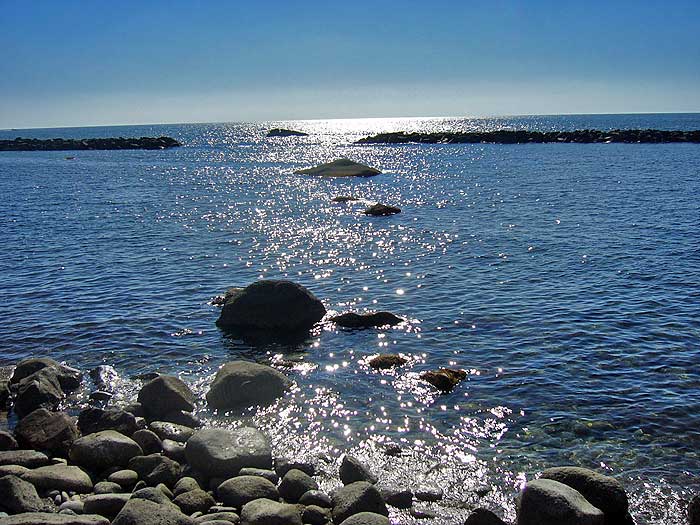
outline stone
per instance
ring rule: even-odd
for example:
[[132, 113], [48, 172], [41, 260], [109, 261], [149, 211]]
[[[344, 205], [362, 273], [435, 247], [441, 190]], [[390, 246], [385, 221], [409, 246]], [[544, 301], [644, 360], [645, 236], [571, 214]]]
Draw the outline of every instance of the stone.
[[599, 473], [589, 469], [572, 466], [545, 469], [540, 478], [554, 480], [569, 486], [581, 493], [585, 499], [604, 513], [607, 521], [613, 522], [624, 519], [628, 512], [629, 508], [628, 498], [624, 488], [620, 482], [614, 478]]
[[9, 380], [4, 378], [0, 378], [0, 411], [4, 410], [7, 406], [10, 395]]
[[487, 509], [481, 508], [477, 508], [470, 514], [465, 523], [465, 525], [507, 525], [504, 521], [491, 511]]
[[35, 512], [18, 514], [0, 519], [0, 525], [110, 525], [109, 520], [103, 516], [93, 515], [82, 515], [66, 514], [64, 509], [60, 514], [56, 514], [49, 512]]
[[364, 215], [377, 216], [386, 216], [400, 213], [401, 209], [397, 207], [392, 206], [379, 203], [373, 204], [375, 205], [370, 206], [364, 210]]
[[371, 368], [378, 369], [387, 369], [404, 365], [409, 361], [407, 359], [397, 354], [381, 354], [371, 359], [368, 363]]
[[313, 505], [305, 507], [302, 513], [302, 520], [304, 524], [317, 525], [323, 525], [331, 521], [331, 513], [329, 509]]
[[78, 418], [78, 427], [83, 435], [91, 434], [107, 430], [113, 430], [127, 436], [132, 436], [139, 428], [136, 418], [133, 414], [117, 408], [109, 408], [105, 409], [94, 407], [90, 407], [81, 411]]
[[207, 492], [199, 488], [182, 493], [174, 498], [173, 503], [179, 507], [183, 513], [190, 515], [196, 512], [206, 512], [217, 503], [212, 496]]
[[256, 476], [237, 476], [225, 481], [217, 488], [216, 493], [219, 499], [223, 504], [237, 508], [241, 507], [250, 501], [261, 498], [265, 498], [273, 500], [278, 500], [280, 496], [277, 487], [264, 478]]
[[258, 476], [266, 479], [272, 483], [276, 485], [279, 481], [279, 476], [276, 472], [272, 470], [255, 468], [250, 468], [246, 467], [241, 469], [238, 474], [240, 476]]
[[330, 318], [331, 321], [342, 327], [349, 328], [364, 328], [390, 326], [400, 324], [404, 320], [389, 312], [383, 311], [361, 314], [353, 312], [347, 312]]
[[181, 443], [167, 439], [162, 441], [162, 451], [164, 455], [178, 462], [182, 463], [186, 463], [186, 454], [185, 445]]
[[29, 471], [20, 476], [26, 481], [32, 483], [35, 487], [41, 491], [58, 490], [79, 493], [89, 493], [93, 488], [93, 483], [89, 475], [79, 467], [62, 464], [43, 466]]
[[229, 297], [223, 307], [217, 325], [222, 328], [259, 329], [267, 331], [292, 332], [309, 330], [325, 316], [326, 310], [322, 302], [315, 297], [309, 290], [293, 282], [282, 280], [259, 280]]
[[349, 516], [348, 518], [341, 522], [341, 525], [389, 525], [390, 523], [389, 518], [383, 515], [370, 512], [362, 512]]
[[342, 158], [334, 161], [309, 168], [296, 170], [293, 174], [301, 174], [325, 177], [371, 177], [381, 174], [381, 171], [363, 164], [355, 162], [346, 158]]
[[14, 475], [20, 477], [31, 469], [18, 465], [2, 465], [0, 468], [0, 477], [8, 475]]
[[159, 421], [172, 423], [195, 429], [202, 426], [202, 421], [196, 416], [189, 412], [178, 410], [169, 412], [161, 416], [157, 416]]
[[546, 479], [539, 479], [528, 482], [518, 497], [517, 504], [517, 525], [604, 525], [604, 513], [589, 503], [578, 491], [557, 481]]
[[51, 412], [44, 408], [39, 408], [20, 420], [15, 429], [15, 435], [22, 446], [30, 449], [41, 450], [60, 456], [66, 456], [72, 444], [80, 435], [77, 427], [72, 418], [63, 412]]
[[170, 500], [159, 488], [153, 487], [145, 487], [138, 490], [132, 491], [132, 499], [143, 499], [151, 501], [160, 504], [171, 504]]
[[439, 390], [444, 393], [448, 393], [461, 381], [466, 378], [466, 372], [463, 370], [459, 370], [443, 368], [438, 370], [425, 372], [420, 375], [420, 379], [421, 379], [429, 383]]
[[55, 410], [62, 399], [64, 395], [53, 369], [49, 368], [44, 368], [22, 379], [17, 384], [13, 408], [17, 415], [21, 418], [37, 409], [42, 408], [50, 410]]
[[186, 445], [186, 454], [188, 462], [196, 471], [206, 474], [210, 478], [214, 477], [229, 478], [237, 475], [242, 467], [251, 467], [267, 469], [272, 467], [272, 454], [268, 439], [259, 430], [249, 427], [240, 427], [232, 430], [213, 428], [198, 430]]
[[119, 470], [112, 473], [107, 477], [107, 480], [120, 486], [125, 489], [133, 488], [139, 479], [139, 474], [135, 470], [127, 469], [122, 469], [124, 470]]
[[358, 481], [346, 485], [335, 491], [332, 496], [333, 506], [332, 515], [334, 523], [341, 523], [346, 519], [352, 515], [364, 512], [370, 512], [383, 515], [388, 517], [388, 511], [379, 491], [374, 485], [365, 481]]
[[0, 465], [17, 465], [29, 468], [35, 468], [50, 464], [48, 456], [40, 452], [33, 450], [12, 450], [8, 451], [0, 451]]
[[444, 492], [439, 486], [432, 484], [421, 484], [415, 491], [415, 496], [417, 500], [422, 501], [429, 502], [433, 502], [442, 500], [444, 496]]
[[177, 410], [181, 410], [191, 412], [194, 408], [195, 396], [187, 385], [177, 377], [165, 375], [161, 375], [143, 385], [138, 395], [138, 402], [142, 405], [147, 416], [156, 416]]
[[78, 370], [61, 364], [54, 360], [49, 358], [28, 358], [20, 361], [16, 366], [10, 381], [11, 385], [18, 384], [24, 379], [39, 371], [46, 369], [50, 369], [51, 375], [58, 380], [60, 389], [64, 391], [71, 391], [77, 389], [80, 385], [82, 377], [82, 373]]
[[113, 394], [109, 392], [97, 390], [90, 393], [89, 398], [91, 401], [104, 402], [109, 401], [113, 396]]
[[184, 443], [194, 434], [195, 430], [191, 428], [173, 423], [160, 421], [153, 421], [149, 426], [152, 431], [162, 440], [168, 439], [177, 442]]
[[423, 505], [417, 505], [412, 507], [409, 511], [411, 516], [417, 519], [434, 519], [438, 518], [438, 514], [433, 510]]
[[360, 200], [356, 197], [350, 196], [336, 196], [331, 199], [331, 202], [340, 203], [344, 203], [356, 201]]
[[329, 495], [319, 490], [310, 490], [303, 494], [299, 500], [299, 503], [303, 505], [313, 505], [325, 508], [332, 508], [332, 501]]
[[267, 137], [279, 137], [302, 136], [308, 136], [308, 134], [300, 131], [284, 129], [282, 128], [272, 128], [267, 133]]
[[173, 492], [175, 496], [176, 496], [182, 493], [191, 491], [201, 489], [200, 485], [194, 478], [190, 477], [183, 477], [176, 482]]
[[84, 502], [80, 501], [69, 500], [62, 503], [59, 507], [59, 512], [67, 509], [71, 511], [76, 514], [84, 514]]
[[212, 513], [210, 509], [210, 513], [199, 517], [194, 520], [198, 524], [210, 523], [217, 522], [217, 525], [222, 522], [227, 525], [229, 525], [232, 523], [236, 524], [240, 522], [240, 517], [233, 511], [221, 511], [213, 512]]
[[100, 481], [94, 485], [93, 490], [94, 494], [108, 494], [119, 493], [124, 490], [120, 484], [108, 481]]
[[343, 484], [346, 485], [359, 481], [365, 481], [371, 483], [377, 483], [377, 477], [369, 471], [369, 467], [359, 460], [346, 454], [343, 458], [339, 471], [340, 478]]
[[141, 448], [144, 454], [148, 455], [150, 454], [162, 452], [162, 443], [157, 434], [150, 430], [146, 429], [142, 429], [133, 433], [132, 438]]
[[274, 402], [277, 398], [281, 397], [291, 385], [291, 381], [283, 374], [270, 366], [244, 361], [233, 361], [225, 364], [219, 369], [206, 397], [210, 408], [223, 410], [245, 408], [258, 405], [264, 406]]
[[194, 525], [194, 520], [188, 516], [182, 514], [176, 506], [170, 503], [164, 504], [160, 504], [149, 500], [138, 498], [132, 498], [126, 504], [112, 522], [112, 525]]
[[14, 437], [8, 432], [4, 431], [0, 431], [0, 451], [4, 451], [13, 450], [18, 448], [18, 444]]
[[700, 525], [700, 495], [695, 495], [689, 503], [687, 511], [689, 525]]
[[244, 505], [241, 512], [241, 521], [242, 525], [302, 525], [301, 515], [297, 506], [288, 504], [281, 503], [269, 499], [261, 498], [249, 502]]
[[130, 498], [132, 494], [120, 494], [111, 494], [91, 495], [83, 500], [84, 508], [84, 512], [90, 514], [97, 514], [113, 520], [119, 512], [120, 512]]
[[291, 469], [283, 477], [278, 488], [281, 497], [288, 502], [296, 504], [299, 500], [307, 491], [319, 489], [318, 483], [306, 473], [297, 469]]
[[412, 507], [413, 493], [409, 488], [397, 486], [392, 484], [381, 484], [377, 486], [383, 499], [387, 504], [397, 508], [404, 509]]
[[77, 465], [86, 467], [93, 471], [100, 471], [110, 467], [125, 466], [131, 458], [141, 455], [142, 451], [138, 444], [130, 438], [118, 432], [111, 430], [107, 430], [85, 436], [75, 441], [70, 451], [70, 460]]
[[113, 392], [117, 385], [119, 378], [117, 371], [111, 365], [99, 365], [89, 371], [89, 375], [97, 389], [108, 391], [106, 392]]
[[181, 465], [177, 462], [165, 456], [158, 454], [152, 454], [145, 456], [136, 456], [130, 459], [128, 463], [128, 468], [138, 473], [139, 478], [146, 482], [149, 485], [154, 486], [161, 483], [168, 487], [174, 486], [180, 476], [182, 469]]
[[44, 503], [39, 496], [34, 485], [25, 481], [14, 475], [8, 475], [0, 478], [0, 493], [2, 496], [0, 499], [0, 510], [13, 514], [25, 512], [38, 512], [44, 509]]
[[315, 467], [313, 463], [294, 459], [284, 456], [275, 457], [275, 471], [281, 478], [289, 471], [293, 469], [300, 470], [310, 476], [315, 475]]

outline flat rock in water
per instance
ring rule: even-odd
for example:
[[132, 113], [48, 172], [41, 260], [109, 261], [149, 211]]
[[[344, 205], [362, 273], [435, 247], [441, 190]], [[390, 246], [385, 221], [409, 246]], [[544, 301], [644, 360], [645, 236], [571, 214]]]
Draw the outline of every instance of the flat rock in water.
[[272, 468], [272, 453], [268, 439], [259, 430], [249, 427], [240, 427], [232, 430], [213, 428], [198, 430], [186, 445], [186, 457], [191, 467], [210, 478], [221, 478], [226, 479], [236, 476], [242, 467], [250, 467], [268, 469]]
[[73, 419], [63, 412], [51, 412], [41, 407], [20, 420], [15, 429], [15, 434], [21, 445], [30, 449], [43, 450], [59, 456], [66, 456], [73, 442], [81, 435]]
[[100, 471], [110, 467], [125, 466], [131, 458], [141, 455], [142, 451], [138, 444], [130, 438], [116, 431], [108, 430], [82, 437], [75, 441], [70, 451], [70, 460], [76, 464], [94, 471]]
[[372, 216], [386, 216], [396, 214], [401, 212], [400, 208], [392, 206], [379, 203], [377, 203], [365, 209], [364, 214]]
[[397, 354], [381, 354], [371, 359], [368, 363], [371, 368], [378, 369], [387, 369], [404, 365], [409, 361], [407, 359]]
[[180, 511], [179, 508], [171, 503], [160, 504], [146, 499], [132, 498], [126, 504], [112, 522], [112, 525], [194, 525], [194, 520]]
[[45, 512], [34, 512], [30, 513], [22, 513], [3, 518], [0, 518], [0, 525], [110, 525], [109, 520], [103, 516], [95, 515], [82, 515], [60, 514]]
[[64, 464], [57, 464], [55, 465], [49, 465], [33, 469], [21, 475], [22, 479], [31, 483], [40, 490], [44, 492], [54, 490], [73, 492], [83, 494], [91, 492], [93, 488], [93, 483], [89, 475], [79, 467], [73, 465], [69, 466]]
[[191, 412], [194, 408], [195, 397], [191, 390], [183, 381], [178, 378], [173, 376], [162, 375], [143, 385], [138, 395], [138, 401], [142, 406], [147, 415], [157, 416], [163, 414], [176, 410], [181, 410]]
[[370, 313], [360, 314], [352, 312], [344, 313], [330, 318], [330, 320], [340, 326], [348, 328], [363, 328], [389, 326], [400, 324], [404, 320], [389, 312], [383, 311]]
[[301, 136], [308, 136], [308, 134], [304, 132], [299, 131], [280, 128], [272, 128], [267, 133], [267, 137], [278, 137]]
[[293, 173], [325, 177], [369, 177], [381, 174], [381, 171], [363, 164], [355, 162], [346, 158], [342, 158], [337, 160], [310, 168], [297, 170]]
[[350, 516], [363, 512], [370, 512], [386, 516], [389, 514], [385, 504], [379, 491], [373, 484], [363, 481], [359, 481], [344, 486], [340, 488], [332, 494], [333, 506], [332, 514], [334, 523], [341, 523]]
[[517, 525], [604, 525], [604, 515], [602, 511], [592, 505], [576, 490], [557, 481], [546, 479], [538, 479], [527, 483], [518, 497], [517, 504]]
[[277, 487], [265, 478], [254, 476], [238, 476], [227, 480], [218, 487], [216, 492], [219, 499], [226, 505], [238, 508], [253, 500], [263, 498], [274, 500], [278, 500], [280, 496]]
[[463, 370], [442, 368], [438, 370], [425, 372], [420, 375], [420, 379], [421, 379], [429, 383], [444, 393], [448, 393], [461, 381], [466, 378], [467, 373]]
[[206, 397], [209, 407], [213, 409], [238, 409], [253, 406], [270, 404], [283, 395], [292, 383], [284, 374], [271, 367], [246, 361], [234, 361], [224, 365], [219, 369]]
[[302, 525], [301, 515], [298, 507], [294, 505], [281, 503], [268, 499], [263, 498], [254, 500], [243, 506], [241, 513], [241, 521], [242, 525]]

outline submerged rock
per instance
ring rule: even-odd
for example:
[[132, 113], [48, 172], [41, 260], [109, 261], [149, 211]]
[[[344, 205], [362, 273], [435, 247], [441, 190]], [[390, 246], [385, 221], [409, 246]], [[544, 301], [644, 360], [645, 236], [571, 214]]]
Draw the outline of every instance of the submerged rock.
[[270, 404], [283, 395], [292, 383], [286, 376], [273, 368], [265, 365], [244, 361], [234, 361], [224, 365], [219, 369], [206, 397], [209, 407], [213, 409], [235, 409], [253, 406]]
[[529, 482], [521, 492], [517, 501], [517, 525], [604, 525], [604, 514], [584, 498], [582, 494], [567, 485], [548, 479], [539, 479]]
[[459, 370], [443, 368], [436, 371], [423, 372], [419, 378], [429, 383], [444, 393], [450, 392], [459, 382], [466, 378], [466, 372], [463, 370]]
[[330, 320], [343, 327], [350, 328], [365, 328], [372, 327], [393, 326], [401, 323], [404, 320], [389, 312], [383, 311], [361, 314], [353, 312], [347, 312], [330, 318]]
[[278, 137], [301, 136], [308, 136], [308, 134], [304, 132], [293, 130], [286, 129], [282, 128], [272, 128], [267, 133], [267, 137]]
[[407, 359], [397, 354], [381, 354], [371, 359], [368, 363], [371, 368], [378, 369], [385, 369], [392, 368], [397, 366], [401, 366], [408, 362]]
[[379, 203], [377, 203], [365, 209], [364, 214], [374, 216], [386, 216], [396, 214], [401, 212], [400, 208], [392, 206]]
[[352, 161], [346, 158], [342, 158], [337, 160], [310, 168], [296, 170], [294, 174], [302, 174], [325, 177], [369, 177], [381, 174], [381, 171], [363, 164]]

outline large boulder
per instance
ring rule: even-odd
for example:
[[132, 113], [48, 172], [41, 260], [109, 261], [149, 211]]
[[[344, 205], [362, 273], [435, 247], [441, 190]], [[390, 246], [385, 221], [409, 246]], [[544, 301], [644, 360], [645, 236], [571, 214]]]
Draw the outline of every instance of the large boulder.
[[106, 430], [113, 430], [128, 436], [130, 436], [140, 428], [134, 415], [118, 408], [108, 408], [104, 409], [95, 407], [88, 407], [80, 412], [78, 419], [78, 427], [83, 435], [86, 435], [99, 432]]
[[82, 374], [79, 370], [63, 365], [52, 359], [48, 358], [28, 358], [20, 361], [15, 368], [10, 381], [12, 385], [19, 383], [24, 379], [41, 370], [50, 369], [52, 374], [58, 381], [61, 389], [65, 391], [71, 391], [77, 389], [80, 385]]
[[213, 409], [236, 409], [259, 405], [266, 405], [281, 397], [292, 383], [285, 375], [271, 367], [246, 361], [235, 361], [223, 365], [218, 371], [209, 391], [206, 396], [209, 407]]
[[365, 481], [358, 481], [344, 486], [335, 491], [332, 495], [333, 507], [332, 514], [334, 523], [341, 523], [349, 517], [362, 512], [369, 512], [379, 514], [384, 516], [388, 516], [388, 510], [378, 489], [372, 484]]
[[517, 525], [604, 525], [604, 515], [602, 511], [592, 505], [578, 491], [560, 482], [548, 479], [538, 479], [528, 483], [518, 496], [517, 505]]
[[39, 370], [19, 380], [15, 387], [16, 392], [13, 406], [15, 411], [20, 418], [40, 408], [45, 408], [49, 410], [55, 410], [64, 396], [64, 393], [53, 368], [47, 367]]
[[627, 516], [629, 505], [628, 498], [624, 488], [620, 482], [614, 478], [599, 473], [589, 469], [572, 466], [549, 468], [543, 472], [541, 478], [554, 480], [569, 486], [581, 493], [591, 504], [601, 510], [605, 515], [607, 522], [622, 521]]
[[241, 513], [241, 525], [302, 525], [301, 515], [298, 507], [294, 505], [281, 503], [265, 498], [253, 500], [243, 506]]
[[308, 330], [324, 316], [326, 311], [322, 303], [309, 290], [291, 281], [279, 280], [260, 280], [233, 294], [227, 299], [222, 309], [217, 325], [223, 328], [241, 329], [268, 330], [283, 332], [294, 332]]
[[63, 412], [51, 412], [44, 408], [39, 408], [20, 420], [15, 429], [15, 434], [20, 445], [30, 449], [43, 450], [62, 457], [66, 456], [72, 444], [80, 435], [73, 419]]
[[162, 375], [144, 384], [138, 395], [138, 401], [142, 406], [147, 416], [154, 417], [176, 410], [190, 411], [194, 410], [195, 396], [187, 385], [177, 377], [165, 375]]
[[293, 174], [301, 174], [325, 177], [369, 177], [381, 174], [381, 171], [363, 164], [355, 162], [346, 158], [342, 158], [334, 161], [309, 168], [296, 170]]
[[257, 429], [249, 427], [240, 427], [233, 430], [217, 428], [210, 428], [198, 430], [188, 441], [186, 445], [186, 457], [188, 462], [193, 469], [210, 478], [221, 478], [226, 479], [236, 476], [242, 467], [253, 467], [265, 469], [272, 469], [272, 455], [269, 442], [265, 435]]
[[62, 464], [48, 465], [31, 470], [21, 475], [22, 479], [32, 484], [38, 489], [43, 492], [48, 492], [54, 490], [79, 493], [83, 494], [91, 492], [93, 488], [93, 483], [89, 475], [79, 467]]
[[110, 525], [109, 520], [103, 516], [95, 515], [56, 514], [49, 512], [32, 512], [18, 514], [3, 518], [0, 518], [0, 525]]
[[112, 467], [125, 466], [132, 457], [142, 455], [142, 451], [138, 444], [130, 438], [116, 431], [107, 430], [85, 436], [76, 440], [70, 450], [70, 460], [78, 465], [97, 472]]
[[160, 504], [147, 499], [133, 498], [127, 502], [113, 521], [111, 525], [195, 525], [194, 520], [180, 511], [179, 508], [171, 503], [166, 503]]
[[36, 512], [44, 510], [44, 504], [33, 485], [13, 475], [8, 475], [0, 478], [0, 493], [2, 496], [0, 499], [0, 510], [13, 514], [25, 512]]
[[280, 495], [276, 486], [267, 479], [257, 476], [237, 476], [223, 482], [217, 489], [216, 494], [223, 504], [229, 506], [239, 508], [249, 502], [256, 499], [265, 498], [273, 500], [278, 500]]

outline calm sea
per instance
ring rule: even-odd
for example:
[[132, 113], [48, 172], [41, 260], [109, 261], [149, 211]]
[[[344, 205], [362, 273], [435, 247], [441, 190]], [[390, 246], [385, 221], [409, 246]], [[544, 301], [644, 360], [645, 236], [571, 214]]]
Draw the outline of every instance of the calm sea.
[[[122, 377], [115, 402], [132, 401], [140, 384], [130, 376], [151, 371], [178, 374], [202, 395], [215, 369], [228, 360], [243, 358], [276, 364], [297, 381], [293, 393], [272, 407], [237, 418], [212, 418], [202, 403], [200, 416], [218, 425], [255, 424], [270, 433], [277, 453], [300, 457], [318, 457], [326, 475], [336, 470], [339, 453], [349, 450], [372, 463], [382, 479], [404, 483], [433, 482], [444, 488], [448, 498], [433, 508], [448, 521], [463, 522], [465, 503], [503, 509], [512, 518], [516, 489], [547, 466], [574, 464], [603, 470], [624, 480], [638, 523], [682, 524], [685, 502], [700, 486], [700, 146], [690, 144], [376, 145], [354, 146], [355, 139], [381, 131], [520, 128], [545, 130], [595, 128], [700, 129], [700, 114], [544, 116], [483, 119], [378, 119], [84, 128], [1, 131], [0, 138], [170, 135], [184, 143], [182, 148], [164, 151], [0, 152], [0, 221], [2, 297], [0, 304], [0, 366], [28, 356], [47, 355], [87, 370], [99, 364], [112, 364]], [[387, 309], [410, 321], [390, 330], [343, 331], [326, 325], [298, 345], [254, 345], [228, 337], [214, 326], [219, 312], [209, 301], [230, 286], [242, 286], [261, 278], [289, 278], [310, 288], [331, 311]], [[382, 176], [361, 180], [325, 180], [293, 175], [293, 170], [345, 156], [383, 170]], [[443, 366], [466, 368], [469, 378], [448, 395], [437, 395], [417, 379], [419, 372]], [[366, 203], [332, 204], [336, 194], [401, 206], [401, 215], [372, 219], [361, 214]], [[410, 364], [391, 372], [373, 372], [365, 361], [379, 352], [403, 353]], [[265, 130], [277, 126], [307, 131], [309, 137], [265, 139]], [[403, 456], [387, 457], [381, 445], [389, 440], [403, 445]], [[395, 521], [410, 522], [408, 514], [395, 513]], [[481, 498], [474, 490], [487, 487], [490, 492]]]

